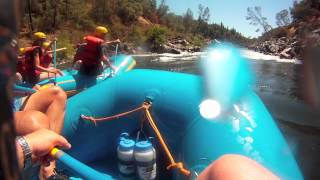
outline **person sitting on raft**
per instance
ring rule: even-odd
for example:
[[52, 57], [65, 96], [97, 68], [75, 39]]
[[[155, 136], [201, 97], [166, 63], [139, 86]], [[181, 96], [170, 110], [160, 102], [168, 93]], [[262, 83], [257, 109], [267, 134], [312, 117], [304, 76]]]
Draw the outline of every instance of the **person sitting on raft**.
[[81, 62], [80, 63], [80, 73], [83, 74], [91, 76], [96, 76], [102, 73], [103, 69], [103, 67], [102, 62], [106, 63], [114, 72], [115, 68], [111, 63], [108, 57], [105, 55], [104, 50], [104, 46], [109, 44], [116, 43], [120, 43], [119, 39], [112, 41], [104, 41], [105, 37], [108, 32], [107, 28], [102, 26], [97, 26], [93, 35], [88, 35], [84, 37], [85, 43], [81, 44], [78, 45], [78, 48], [74, 58], [73, 64]]
[[37, 32], [33, 34], [35, 39], [32, 45], [32, 47], [29, 47], [25, 48], [24, 53], [25, 57], [24, 68], [25, 70], [24, 75], [25, 73], [24, 80], [29, 83], [34, 84], [35, 84], [40, 81], [49, 78], [54, 77], [57, 75], [63, 75], [62, 71], [58, 69], [45, 67], [41, 65], [45, 64], [43, 62], [46, 55], [46, 49], [49, 47], [45, 47], [46, 36], [47, 35], [42, 32]]
[[[15, 131], [18, 136], [23, 136], [25, 141], [29, 144], [31, 149], [36, 157], [43, 156], [42, 151], [49, 152], [54, 146], [53, 145], [60, 145], [50, 141], [57, 141], [58, 143], [64, 141], [64, 144], [68, 144], [66, 140], [58, 134], [60, 134], [63, 127], [66, 102], [67, 98], [66, 93], [60, 88], [55, 86], [53, 87], [37, 91], [33, 94], [29, 96], [20, 98], [15, 97], [15, 92], [1, 92], [1, 104], [11, 99], [15, 99], [9, 109], [14, 111], [13, 118], [14, 127]], [[15, 66], [17, 57], [16, 50], [16, 41], [13, 40], [7, 47], [0, 50], [0, 74], [2, 82], [0, 82], [2, 91], [9, 89], [14, 83], [15, 79]], [[51, 176], [56, 176], [55, 171], [55, 161], [41, 166], [40, 179], [45, 179]], [[50, 150], [43, 150], [51, 144]], [[18, 152], [25, 147], [17, 148]], [[2, 105], [0, 106], [3, 110], [7, 109]], [[39, 137], [39, 135], [43, 135], [43, 137]], [[6, 94], [9, 97], [5, 97]], [[41, 142], [44, 144], [39, 144]], [[3, 83], [7, 82], [7, 84]]]
[[[41, 66], [50, 70], [54, 70], [55, 69], [52, 65], [53, 59], [53, 51], [51, 47], [52, 43], [52, 42], [47, 41], [43, 43], [44, 50], [44, 54], [41, 59], [40, 62], [40, 64]], [[52, 73], [48, 73], [49, 78], [50, 77], [52, 77], [55, 75]], [[65, 48], [61, 48], [56, 50], [57, 52], [61, 50], [65, 50]]]
[[[62, 130], [64, 122], [64, 118], [67, 96], [65, 92], [61, 88], [57, 86], [53, 86], [48, 88], [39, 90], [37, 86], [34, 89], [38, 90], [32, 95], [18, 98], [15, 98], [14, 105], [14, 117], [15, 127], [17, 134], [23, 136], [38, 130], [43, 129], [48, 129], [53, 131], [58, 134], [60, 134]], [[56, 167], [55, 162], [52, 162], [48, 167], [42, 166], [40, 169], [40, 179], [45, 179], [53, 175]]]
[[[14, 95], [13, 107], [15, 128], [17, 135], [24, 136], [39, 130], [43, 129], [47, 129], [59, 134], [61, 133], [63, 127], [64, 121], [65, 108], [66, 104], [67, 96], [65, 92], [58, 86], [53, 86], [45, 89], [41, 89], [37, 85], [33, 88], [37, 91], [31, 95], [28, 95], [24, 92], [16, 92], [12, 95]], [[47, 166], [41, 166], [40, 170], [39, 179], [45, 179], [52, 176], [59, 176], [55, 172], [56, 163], [53, 161]]]

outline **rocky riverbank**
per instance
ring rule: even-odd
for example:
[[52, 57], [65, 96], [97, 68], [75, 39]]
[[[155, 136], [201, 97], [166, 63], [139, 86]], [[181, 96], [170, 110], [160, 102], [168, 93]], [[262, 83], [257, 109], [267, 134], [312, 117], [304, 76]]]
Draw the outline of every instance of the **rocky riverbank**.
[[272, 38], [269, 40], [261, 42], [255, 43], [249, 47], [251, 49], [258, 52], [269, 55], [280, 56], [281, 58], [290, 59], [299, 59], [302, 45], [300, 41], [296, 37], [290, 38], [284, 37], [280, 37], [282, 38]]
[[202, 47], [194, 45], [190, 42], [184, 38], [180, 36], [177, 37], [171, 38], [167, 40], [166, 41], [165, 43], [161, 44], [159, 48], [158, 49], [154, 51], [150, 51], [147, 47], [134, 47], [133, 45], [124, 43], [121, 49], [130, 54], [136, 54], [151, 53], [155, 53], [162, 54], [160, 53], [180, 54], [189, 53], [200, 52]]
[[251, 45], [250, 44], [249, 49], [266, 54], [279, 56], [286, 59], [303, 59], [303, 52], [305, 48], [311, 46], [315, 47], [316, 46], [320, 47], [320, 16], [314, 16], [305, 19], [304, 21], [294, 22], [290, 25], [286, 27], [282, 27], [274, 29], [264, 35]]

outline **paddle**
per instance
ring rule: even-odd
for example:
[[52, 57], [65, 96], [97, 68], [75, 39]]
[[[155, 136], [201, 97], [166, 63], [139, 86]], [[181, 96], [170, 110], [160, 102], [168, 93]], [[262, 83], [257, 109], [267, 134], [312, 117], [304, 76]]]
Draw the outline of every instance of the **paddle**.
[[116, 44], [115, 56], [115, 60], [117, 58], [118, 48], [118, 44]]
[[62, 163], [78, 174], [84, 179], [90, 179], [94, 180], [99, 179], [109, 180], [113, 180], [113, 178], [112, 177], [105, 174], [99, 172], [86, 165], [72, 157], [66, 153], [56, 148], [55, 148], [51, 150], [50, 155], [61, 162]]
[[[56, 44], [57, 40], [55, 38], [54, 40], [54, 44], [53, 57], [54, 68], [56, 69], [57, 65], [56, 58]], [[54, 85], [56, 85], [56, 73], [55, 76], [54, 74], [55, 78]]]
[[37, 91], [31, 88], [21, 86], [17, 85], [14, 85], [13, 91], [17, 94], [21, 95], [20, 94], [23, 96], [30, 95], [36, 92]]
[[[115, 62], [117, 60], [118, 48], [118, 43], [116, 44], [115, 55]], [[112, 76], [116, 73], [115, 70], [114, 71], [112, 67], [111, 69], [110, 67]]]
[[[64, 51], [62, 50], [67, 50], [67, 48], [65, 47], [57, 49], [56, 48], [55, 52]], [[47, 51], [47, 53], [54, 53], [54, 49], [53, 51]]]

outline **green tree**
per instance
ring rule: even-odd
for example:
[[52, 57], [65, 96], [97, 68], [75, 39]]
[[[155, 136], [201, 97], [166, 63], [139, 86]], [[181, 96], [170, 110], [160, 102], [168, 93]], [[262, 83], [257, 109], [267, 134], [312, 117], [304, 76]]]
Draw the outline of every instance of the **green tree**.
[[118, 13], [119, 17], [124, 21], [122, 22], [127, 22], [131, 23], [137, 19], [138, 17], [143, 15], [143, 5], [141, 2], [141, 0], [119, 0], [119, 7]]
[[143, 6], [143, 15], [144, 17], [153, 21], [155, 20], [155, 17], [157, 9], [156, 9], [157, 7], [156, 0], [145, 0], [142, 2]]
[[313, 15], [319, 14], [320, 5], [320, 1], [318, 0], [303, 0], [299, 1], [299, 2], [295, 0], [294, 3], [293, 8], [290, 9], [291, 11], [292, 18], [295, 20], [306, 18], [309, 16], [315, 14]]
[[93, 7], [90, 12], [91, 17], [96, 21], [104, 23], [110, 23], [113, 16], [115, 15], [116, 11], [116, 7], [118, 7], [118, 2], [117, 2], [114, 0], [95, 0], [93, 4]]
[[291, 21], [289, 15], [289, 11], [287, 9], [283, 9], [285, 10], [282, 10], [276, 14], [276, 24], [279, 26], [285, 26], [289, 25]]
[[256, 30], [256, 32], [259, 32], [261, 29], [260, 30], [259, 25], [263, 30], [264, 33], [272, 29], [271, 25], [267, 22], [267, 18], [263, 16], [262, 17], [261, 8], [262, 7], [256, 6], [254, 8], [250, 7], [247, 8], [247, 13], [246, 20], [248, 20], [250, 21], [250, 25], [257, 26], [259, 27]]
[[199, 16], [198, 20], [202, 21], [207, 23], [210, 17], [210, 9], [208, 7], [204, 8], [200, 3], [198, 8], [199, 10]]
[[169, 7], [166, 5], [165, 0], [161, 0], [161, 2], [157, 10], [157, 14], [160, 20], [160, 23], [163, 19], [167, 14], [169, 10]]
[[186, 32], [188, 32], [192, 31], [193, 21], [193, 11], [192, 13], [191, 9], [188, 8], [186, 12], [183, 17], [183, 24], [185, 28]]
[[200, 33], [205, 36], [208, 36], [208, 21], [210, 17], [210, 11], [208, 7], [204, 8], [205, 7], [201, 4], [199, 4], [198, 9], [198, 14], [199, 12], [198, 18], [198, 22], [197, 33]]
[[150, 50], [155, 51], [160, 49], [162, 44], [166, 41], [166, 29], [158, 25], [156, 25], [152, 27], [147, 31], [147, 42], [150, 48]]

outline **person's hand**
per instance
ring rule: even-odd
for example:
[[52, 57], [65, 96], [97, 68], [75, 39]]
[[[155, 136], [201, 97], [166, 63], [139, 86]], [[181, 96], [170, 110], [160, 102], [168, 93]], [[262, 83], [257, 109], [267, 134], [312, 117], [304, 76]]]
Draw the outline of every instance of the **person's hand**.
[[25, 136], [25, 138], [32, 152], [32, 156], [33, 162], [36, 162], [47, 163], [49, 159], [51, 160], [48, 155], [53, 148], [56, 147], [63, 149], [69, 149], [71, 148], [71, 144], [62, 136], [52, 131], [45, 129], [41, 129], [36, 131]]
[[64, 75], [62, 71], [58, 69], [52, 69], [51, 72], [55, 74], [57, 74], [63, 76]]
[[37, 85], [33, 86], [32, 90], [33, 89], [37, 91], [41, 90], [41, 86], [40, 85]]
[[115, 42], [117, 43], [121, 43], [120, 39], [116, 39]]
[[57, 69], [57, 73], [61, 76], [65, 75], [64, 74], [60, 69]]

